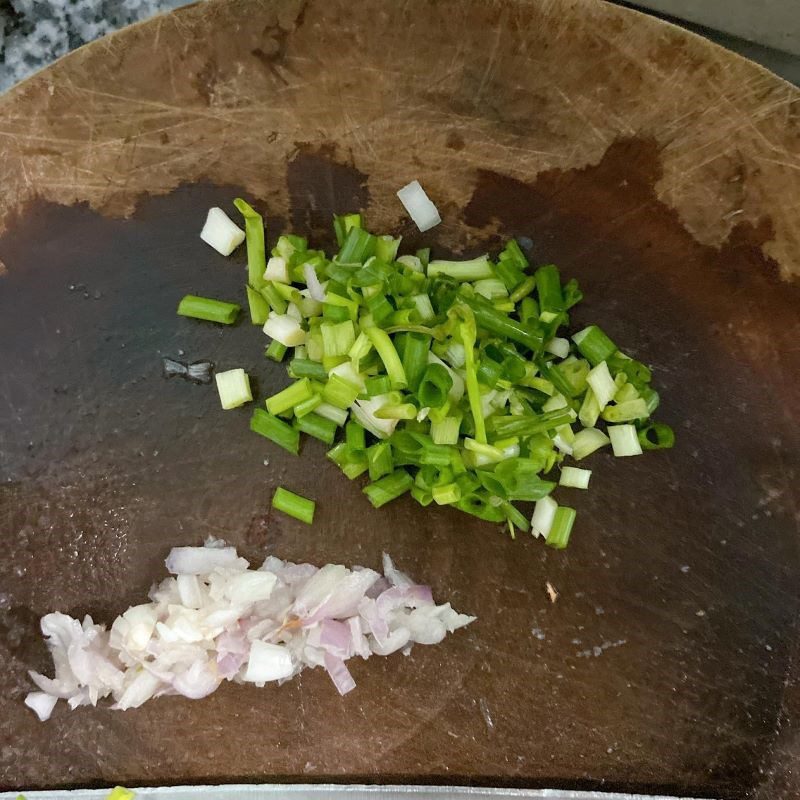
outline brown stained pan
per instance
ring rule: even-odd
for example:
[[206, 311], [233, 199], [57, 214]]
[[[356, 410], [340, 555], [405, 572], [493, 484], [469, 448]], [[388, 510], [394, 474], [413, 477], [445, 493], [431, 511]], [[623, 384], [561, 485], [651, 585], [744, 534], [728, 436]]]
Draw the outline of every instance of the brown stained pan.
[[[800, 743], [797, 647], [800, 360], [798, 210], [800, 191], [800, 100], [796, 91], [753, 65], [669, 26], [596, 2], [262, 2], [235, 0], [198, 5], [134, 28], [77, 52], [0, 99], [0, 261], [0, 677], [0, 788], [238, 781], [383, 781], [614, 788], [724, 797], [795, 798], [800, 792]], [[230, 330], [178, 318], [173, 310], [186, 291], [241, 300], [244, 253], [222, 260], [196, 237], [206, 210], [243, 193], [265, 213], [271, 237], [287, 226], [329, 244], [331, 213], [362, 208], [374, 230], [402, 232], [410, 248], [420, 243], [393, 195], [398, 186], [419, 177], [446, 219], [428, 238], [443, 252], [477, 253], [511, 234], [531, 237], [537, 262], [554, 261], [586, 291], [573, 323], [595, 321], [653, 367], [663, 400], [660, 416], [679, 433], [675, 450], [638, 459], [593, 458], [592, 492], [562, 492], [580, 512], [572, 543], [563, 554], [444, 509], [421, 509], [407, 498], [376, 512], [310, 440], [295, 459], [248, 433], [248, 409], [221, 413], [214, 389], [161, 378], [162, 355], [248, 369], [262, 398], [286, 382], [283, 367], [263, 359], [264, 336], [245, 321]], [[50, 668], [37, 628], [38, 616], [55, 609], [106, 621], [144, 596], [171, 545], [198, 543], [207, 535], [225, 536], [256, 562], [267, 553], [300, 560], [378, 565], [382, 550], [478, 622], [435, 647], [353, 665], [358, 689], [343, 699], [319, 670], [280, 688], [225, 687], [201, 703], [167, 697], [125, 714], [102, 708], [63, 711], [41, 725], [23, 705], [29, 668]], [[270, 493], [280, 483], [318, 500], [318, 519], [311, 529], [268, 510]], [[547, 580], [560, 592], [555, 604], [544, 593]]]

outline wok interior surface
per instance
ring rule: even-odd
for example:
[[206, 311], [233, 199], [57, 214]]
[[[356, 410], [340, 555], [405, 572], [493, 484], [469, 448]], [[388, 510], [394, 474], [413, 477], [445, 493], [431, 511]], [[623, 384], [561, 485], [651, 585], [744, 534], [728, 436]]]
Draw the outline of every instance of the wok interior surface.
[[[3, 98], [5, 199], [0, 274], [0, 638], [0, 786], [15, 788], [253, 781], [376, 781], [639, 790], [723, 797], [794, 797], [798, 786], [797, 686], [799, 391], [797, 232], [784, 212], [796, 187], [791, 170], [773, 171], [767, 160], [797, 161], [797, 95], [753, 66], [664, 25], [597, 3], [362, 3], [257, 3], [234, 0], [195, 6], [85, 48]], [[284, 367], [263, 359], [264, 335], [244, 320], [229, 330], [176, 317], [176, 303], [186, 292], [242, 301], [245, 252], [222, 259], [197, 238], [206, 210], [242, 194], [264, 211], [270, 240], [287, 227], [331, 247], [330, 215], [361, 208], [372, 230], [402, 234], [409, 251], [426, 242], [442, 253], [478, 254], [512, 236], [531, 237], [535, 263], [555, 263], [585, 291], [571, 325], [598, 324], [631, 354], [652, 366], [663, 403], [658, 415], [677, 430], [676, 448], [632, 460], [593, 455], [591, 492], [563, 491], [580, 513], [570, 546], [563, 554], [446, 508], [420, 508], [407, 497], [377, 512], [310, 439], [297, 459], [248, 432], [249, 408], [222, 413], [214, 388], [161, 377], [161, 358], [210, 359], [218, 369], [245, 367], [262, 399], [288, 382]], [[201, 703], [166, 697], [124, 714], [101, 707], [59, 712], [43, 725], [22, 705], [30, 669], [50, 670], [37, 619], [53, 609], [106, 621], [144, 598], [171, 545], [200, 543], [208, 535], [224, 537], [257, 565], [269, 552], [290, 560], [379, 566], [381, 552], [477, 622], [437, 646], [351, 665], [358, 689], [342, 699], [320, 670], [280, 687], [225, 686]], [[412, 230], [393, 192], [418, 177], [442, 210], [443, 224], [424, 236]], [[270, 511], [268, 498], [279, 484], [318, 501], [312, 528]], [[705, 92], [741, 85], [728, 104], [700, 106]], [[560, 596], [551, 604], [544, 587], [549, 580]]]

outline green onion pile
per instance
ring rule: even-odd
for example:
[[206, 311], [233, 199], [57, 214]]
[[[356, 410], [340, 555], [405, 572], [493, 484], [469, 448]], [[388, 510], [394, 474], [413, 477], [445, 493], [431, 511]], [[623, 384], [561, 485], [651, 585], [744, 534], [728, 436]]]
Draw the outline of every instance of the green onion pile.
[[[265, 355], [276, 361], [285, 361], [293, 382], [253, 412], [250, 429], [297, 455], [302, 432], [333, 446], [327, 454], [348, 478], [369, 477], [363, 491], [376, 509], [408, 492], [420, 505], [450, 505], [478, 518], [542, 536], [552, 548], [566, 547], [576, 516], [575, 509], [558, 505], [550, 496], [557, 484], [587, 489], [591, 471], [561, 464], [567, 456], [578, 462], [609, 443], [617, 457], [673, 446], [674, 434], [668, 426], [650, 422], [659, 402], [648, 367], [626, 354], [595, 324], [563, 339], [558, 333], [569, 326], [569, 310], [583, 297], [574, 279], [563, 285], [556, 265], [545, 265], [533, 270], [518, 243], [511, 239], [494, 261], [486, 255], [466, 261], [433, 260], [428, 249], [399, 256], [400, 238], [373, 235], [364, 229], [360, 213], [334, 217], [338, 251], [331, 259], [298, 235], [280, 235], [267, 262], [262, 218], [246, 202], [234, 201], [245, 220], [248, 267], [247, 294], [251, 319], [272, 338]], [[192, 296], [183, 302], [179, 313], [231, 324], [231, 305]], [[239, 376], [240, 395], [222, 398], [224, 407], [236, 407], [250, 398]], [[536, 501], [532, 521], [514, 504], [518, 501]], [[311, 521], [308, 509], [296, 516]]]

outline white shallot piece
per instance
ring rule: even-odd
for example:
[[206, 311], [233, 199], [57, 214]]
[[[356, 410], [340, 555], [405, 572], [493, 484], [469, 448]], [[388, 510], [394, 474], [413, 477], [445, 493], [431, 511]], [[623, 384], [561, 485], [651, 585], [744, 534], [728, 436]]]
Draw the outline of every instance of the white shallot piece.
[[449, 603], [436, 605], [428, 586], [418, 585], [396, 568], [387, 554], [383, 556], [383, 576], [371, 569], [330, 564], [323, 567], [287, 562], [270, 555], [257, 571], [221, 540], [209, 539], [203, 547], [175, 547], [165, 562], [172, 575], [150, 590], [150, 602], [132, 607], [115, 619], [109, 631], [86, 616], [82, 622], [61, 613], [46, 614], [40, 623], [54, 662], [54, 679], [33, 671], [29, 673], [38, 690], [27, 695], [25, 702], [43, 721], [49, 718], [58, 699], [66, 700], [71, 709], [111, 696], [114, 710], [134, 709], [153, 697], [174, 694], [197, 700], [214, 692], [223, 680], [262, 686], [269, 682], [284, 683], [308, 667], [323, 666], [342, 695], [356, 687], [346, 661], [355, 656], [388, 655], [400, 649], [407, 655], [413, 643], [438, 644], [448, 634], [476, 619], [453, 610]]

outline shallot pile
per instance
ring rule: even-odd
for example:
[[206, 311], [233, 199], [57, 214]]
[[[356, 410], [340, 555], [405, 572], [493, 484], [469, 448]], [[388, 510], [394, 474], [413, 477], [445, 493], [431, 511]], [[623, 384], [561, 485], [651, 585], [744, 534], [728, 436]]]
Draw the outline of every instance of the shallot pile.
[[413, 643], [434, 644], [476, 618], [453, 611], [449, 603], [435, 605], [430, 588], [416, 583], [395, 568], [388, 554], [383, 556], [384, 577], [372, 569], [329, 564], [323, 567], [286, 562], [270, 555], [258, 570], [249, 568], [249, 563], [223, 541], [210, 539], [203, 547], [174, 547], [165, 562], [172, 575], [150, 590], [151, 602], [131, 607], [107, 629], [86, 616], [82, 622], [59, 612], [42, 617], [41, 627], [54, 661], [55, 679], [32, 671], [30, 675], [40, 691], [31, 692], [24, 701], [43, 721], [49, 718], [58, 699], [66, 700], [71, 709], [112, 696], [114, 709], [130, 709], [160, 695], [181, 695], [196, 700], [214, 692], [223, 680], [253, 683], [261, 688], [269, 681], [286, 682], [308, 667], [324, 666], [341, 695], [356, 687], [345, 661], [353, 656], [388, 655], [400, 649], [407, 655]]

